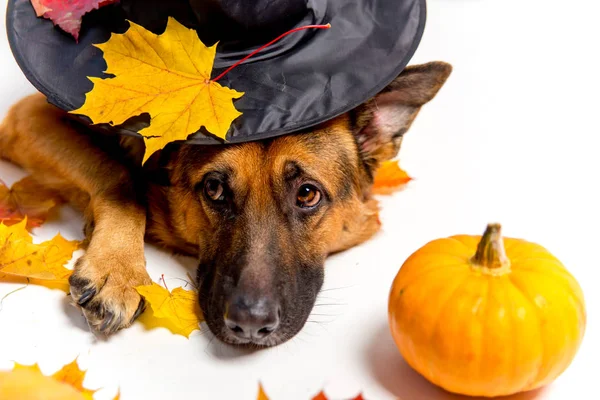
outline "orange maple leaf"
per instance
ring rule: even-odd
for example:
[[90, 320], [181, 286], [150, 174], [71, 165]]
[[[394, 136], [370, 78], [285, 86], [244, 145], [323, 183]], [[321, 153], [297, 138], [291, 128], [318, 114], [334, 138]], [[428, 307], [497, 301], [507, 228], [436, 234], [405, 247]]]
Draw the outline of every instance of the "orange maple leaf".
[[323, 391], [320, 391], [317, 395], [312, 398], [311, 400], [328, 400], [328, 399]]
[[[86, 372], [81, 370], [78, 365], [76, 359], [74, 361], [66, 365], [60, 370], [50, 376], [43, 375], [37, 364], [28, 366], [15, 363], [12, 371], [0, 371], [0, 399], [56, 400], [93, 400], [93, 395], [98, 390], [91, 390], [84, 388], [83, 383]], [[113, 399], [119, 400], [119, 394]]]
[[259, 389], [257, 397], [257, 400], [269, 400], [269, 397], [267, 396], [261, 383], [259, 383]]
[[[259, 389], [258, 393], [257, 400], [269, 400], [269, 398], [266, 394], [261, 383], [259, 383]], [[328, 400], [330, 399], [326, 396], [324, 391], [320, 391], [318, 394], [311, 398], [311, 400]], [[350, 400], [365, 400], [361, 394], [360, 393], [359, 395]]]
[[393, 161], [385, 161], [377, 170], [375, 174], [372, 190], [373, 194], [389, 194], [403, 189], [407, 183], [413, 179], [399, 166], [399, 161], [395, 160]]
[[0, 221], [6, 225], [13, 225], [23, 220], [27, 217], [28, 223], [27, 228], [38, 227], [46, 220], [51, 210], [63, 202], [56, 193], [46, 189], [30, 177], [25, 178], [13, 184], [10, 189], [0, 180]]
[[[325, 395], [324, 391], [320, 391], [316, 396], [311, 399], [312, 400], [329, 400], [329, 398]], [[361, 393], [355, 397], [349, 400], [364, 400], [364, 399]]]
[[58, 381], [71, 386], [86, 396], [93, 398], [94, 391], [88, 390], [83, 387], [83, 383], [85, 376], [86, 372], [79, 369], [77, 361], [73, 360], [72, 362], [64, 366], [63, 368], [52, 375], [52, 378]]
[[73, 252], [80, 246], [78, 241], [68, 241], [58, 234], [51, 240], [38, 244], [34, 244], [31, 236], [26, 229], [27, 219], [9, 227], [0, 222], [0, 273], [9, 276], [27, 278], [33, 283], [45, 285], [58, 283], [64, 285], [60, 288], [68, 287], [68, 278], [72, 272], [63, 266], [72, 258]]

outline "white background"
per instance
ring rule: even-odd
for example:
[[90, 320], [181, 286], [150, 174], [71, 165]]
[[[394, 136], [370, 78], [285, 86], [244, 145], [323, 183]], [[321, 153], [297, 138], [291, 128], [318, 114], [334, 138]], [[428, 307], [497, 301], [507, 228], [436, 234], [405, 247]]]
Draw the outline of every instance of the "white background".
[[[408, 368], [395, 348], [387, 328], [387, 296], [393, 278], [407, 256], [431, 239], [461, 233], [480, 234], [488, 221], [501, 221], [505, 234], [541, 243], [562, 260], [582, 285], [588, 308], [588, 326], [583, 344], [571, 367], [544, 391], [517, 396], [512, 399], [599, 399], [597, 387], [600, 331], [599, 249], [600, 241], [599, 149], [600, 5], [597, 1], [501, 0], [430, 0], [426, 32], [412, 63], [441, 60], [453, 63], [454, 72], [435, 100], [425, 107], [405, 139], [400, 156], [404, 167], [415, 179], [405, 191], [382, 199], [382, 230], [376, 239], [327, 261], [325, 290], [318, 303], [341, 305], [317, 307], [311, 323], [291, 342], [272, 349], [253, 353], [236, 351], [212, 339], [206, 328], [189, 339], [161, 330], [146, 331], [138, 324], [104, 342], [91, 335], [78, 311], [67, 304], [65, 293], [31, 285], [5, 298], [0, 309], [0, 368], [11, 368], [13, 359], [22, 363], [38, 362], [47, 374], [78, 356], [82, 367], [90, 368], [85, 383], [90, 388], [105, 387], [96, 397], [107, 400], [121, 386], [123, 399], [199, 398], [204, 399], [255, 399], [259, 379], [272, 399], [308, 400], [323, 387], [332, 399], [350, 398], [362, 390], [368, 399], [460, 399], [435, 388]], [[12, 58], [2, 25], [0, 44], [0, 115], [20, 97], [33, 91]], [[180, 285], [188, 269], [193, 270], [194, 260], [175, 257], [147, 246], [148, 267], [154, 280], [164, 273], [170, 288]], [[75, 212], [65, 208], [57, 219], [34, 231], [38, 241], [52, 237], [58, 230], [69, 239], [81, 238], [81, 220]], [[4, 162], [0, 163], [0, 177], [9, 184], [25, 175], [22, 171]], [[0, 283], [0, 297], [22, 285]]]

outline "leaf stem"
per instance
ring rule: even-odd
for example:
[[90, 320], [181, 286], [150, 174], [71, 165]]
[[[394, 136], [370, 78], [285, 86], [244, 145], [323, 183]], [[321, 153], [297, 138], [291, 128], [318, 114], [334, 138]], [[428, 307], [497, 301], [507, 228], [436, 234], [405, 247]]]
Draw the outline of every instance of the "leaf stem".
[[311, 29], [328, 29], [332, 27], [330, 23], [323, 25], [308, 25], [296, 28], [282, 34], [278, 37], [266, 44], [260, 47], [228, 68], [223, 72], [212, 80], [214, 83], [222, 78], [229, 72], [236, 67], [245, 61], [261, 51], [275, 43], [284, 37], [288, 35], [302, 30]]
[[166, 290], [170, 292], [170, 291], [167, 286], [166, 283], [164, 276], [164, 274], [161, 274], [161, 279]]

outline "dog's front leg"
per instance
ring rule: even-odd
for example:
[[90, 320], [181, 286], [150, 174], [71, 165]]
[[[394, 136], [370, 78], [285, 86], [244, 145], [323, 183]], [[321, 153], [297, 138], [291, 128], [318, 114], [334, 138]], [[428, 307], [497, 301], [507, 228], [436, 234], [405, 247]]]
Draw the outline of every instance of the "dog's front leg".
[[92, 139], [93, 133], [78, 131], [65, 121], [65, 114], [47, 103], [41, 95], [35, 95], [21, 101], [11, 109], [0, 131], [0, 155], [20, 165], [31, 173], [38, 182], [62, 195], [72, 204], [84, 211], [90, 227], [87, 231], [89, 244], [85, 255], [78, 260], [70, 280], [72, 300], [81, 308], [91, 328], [108, 334], [130, 325], [144, 308], [143, 298], [135, 290], [135, 286], [151, 284], [151, 280], [145, 269], [144, 242], [146, 219], [146, 210], [138, 200], [140, 194], [136, 190], [132, 171], [115, 156], [119, 148], [103, 152]]
[[110, 333], [130, 325], [133, 321], [144, 309], [144, 302], [135, 289], [136, 286], [152, 284], [146, 269], [143, 247], [146, 217], [145, 210], [135, 202], [121, 201], [112, 198], [110, 193], [99, 193], [91, 198], [90, 209], [93, 215], [94, 227], [86, 253], [77, 261], [74, 272], [69, 280], [71, 287], [71, 295], [74, 302], [81, 307], [90, 327], [102, 332]]

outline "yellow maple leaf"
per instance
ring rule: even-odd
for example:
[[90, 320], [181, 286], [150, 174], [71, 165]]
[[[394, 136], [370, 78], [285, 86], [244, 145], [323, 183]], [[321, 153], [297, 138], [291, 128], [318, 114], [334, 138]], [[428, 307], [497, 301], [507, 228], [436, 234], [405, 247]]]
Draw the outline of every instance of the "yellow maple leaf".
[[152, 327], [160, 326], [168, 328], [171, 332], [185, 336], [189, 338], [190, 334], [195, 330], [199, 329], [199, 325], [203, 318], [202, 313], [198, 304], [198, 295], [196, 291], [190, 291], [179, 287], [170, 292], [158, 284], [154, 283], [151, 285], [138, 286], [136, 289], [140, 295], [144, 297], [151, 310], [154, 321], [149, 321], [148, 316], [144, 317], [148, 310], [146, 310], [140, 319], [142, 323], [147, 326]]
[[145, 137], [146, 148], [144, 160], [171, 141], [184, 140], [204, 126], [207, 131], [220, 138], [224, 139], [231, 124], [241, 113], [234, 108], [233, 101], [245, 94], [223, 86], [210, 79], [216, 51], [216, 44], [208, 48], [200, 41], [195, 30], [188, 29], [170, 16], [165, 32], [159, 36], [128, 20], [130, 27], [124, 34], [113, 34], [106, 43], [94, 45], [102, 50], [108, 67], [105, 72], [116, 77], [105, 79], [88, 77], [94, 84], [92, 91], [87, 93], [85, 102], [82, 107], [70, 112], [89, 116], [94, 124], [103, 123], [118, 125], [135, 116], [148, 112], [151, 118], [150, 125], [138, 132]]
[[[86, 372], [81, 370], [78, 365], [76, 359], [52, 375], [48, 376], [43, 375], [37, 364], [28, 366], [15, 363], [12, 371], [0, 371], [0, 399], [55, 400], [93, 400], [93, 395], [98, 390], [90, 390], [83, 387]], [[120, 396], [118, 393], [114, 400], [118, 400]]]
[[400, 164], [397, 160], [383, 162], [376, 172], [374, 178], [372, 190], [374, 194], [390, 194], [396, 191], [403, 189], [407, 183], [413, 179], [398, 165]]
[[58, 283], [68, 285], [68, 278], [72, 271], [63, 266], [72, 258], [73, 252], [78, 248], [79, 242], [66, 240], [59, 233], [51, 240], [38, 244], [34, 244], [32, 238], [26, 229], [27, 223], [26, 219], [15, 225], [9, 226], [0, 223], [0, 272], [6, 275], [33, 279], [33, 283], [45, 284], [45, 282]]

